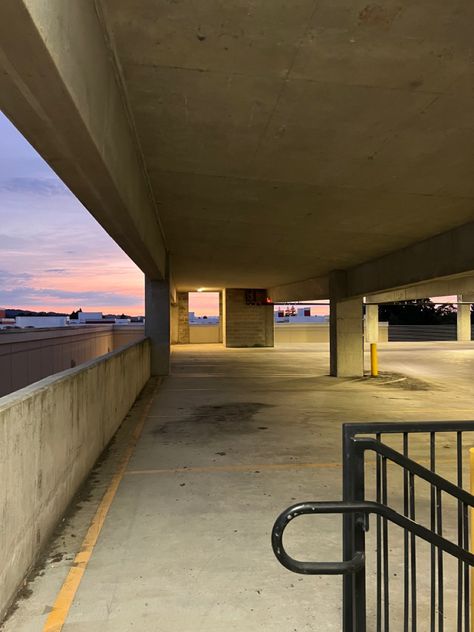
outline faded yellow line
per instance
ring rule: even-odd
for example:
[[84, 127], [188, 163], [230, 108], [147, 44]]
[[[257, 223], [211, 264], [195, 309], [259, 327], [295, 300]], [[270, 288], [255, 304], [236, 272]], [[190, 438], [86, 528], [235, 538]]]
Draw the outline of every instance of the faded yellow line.
[[217, 466], [193, 467], [166, 468], [158, 469], [130, 470], [126, 471], [124, 475], [143, 475], [156, 474], [185, 473], [189, 472], [196, 473], [231, 472], [252, 472], [256, 470], [280, 470], [303, 469], [312, 468], [316, 469], [325, 468], [336, 468], [341, 467], [341, 463], [292, 463], [290, 464], [261, 464]]
[[61, 632], [66, 620], [73, 601], [94, 549], [108, 513], [137, 442], [140, 437], [158, 385], [154, 389], [146, 406], [132, 433], [125, 452], [120, 461], [112, 480], [105, 493], [93, 518], [90, 526], [81, 545], [81, 550], [77, 553], [72, 566], [57, 596], [52, 609], [43, 627], [43, 632]]
[[[128, 470], [124, 472], [124, 476], [150, 475], [165, 474], [188, 473], [221, 473], [244, 472], [249, 472], [269, 470], [282, 470], [315, 469], [338, 468], [342, 467], [342, 463], [334, 462], [329, 463], [313, 463], [269, 464], [232, 465], [226, 466], [215, 466], [164, 468], [136, 470]], [[448, 465], [456, 462], [455, 459], [437, 459], [437, 464], [441, 464]], [[429, 459], [416, 459], [416, 457], [412, 457], [417, 463], [426, 464], [430, 463]], [[399, 467], [397, 464], [389, 461], [388, 466]]]

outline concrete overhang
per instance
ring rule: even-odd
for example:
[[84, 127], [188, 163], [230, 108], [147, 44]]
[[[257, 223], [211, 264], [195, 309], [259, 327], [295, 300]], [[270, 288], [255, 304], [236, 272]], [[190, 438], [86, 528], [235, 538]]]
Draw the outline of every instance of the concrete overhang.
[[[366, 298], [366, 303], [379, 303], [403, 301], [432, 297], [449, 296], [453, 295], [471, 297], [474, 292], [474, 276], [470, 275], [454, 276], [442, 279], [438, 279], [427, 283], [425, 282], [412, 286], [396, 290], [368, 295]], [[470, 297], [465, 299], [469, 301]]]
[[471, 34], [474, 7], [469, 0], [425, 6], [356, 5], [352, 0], [327, 0], [292, 3], [283, 0], [247, 5], [231, 0], [216, 7], [207, 3], [161, 3], [150, 0], [97, 0], [93, 2], [6, 0], [0, 5], [1, 101], [7, 114], [123, 248], [149, 274], [163, 274], [164, 258], [163, 226], [176, 288], [219, 287], [267, 287], [281, 300], [327, 298], [330, 271], [346, 270], [348, 294], [360, 296], [474, 270], [472, 255], [474, 209]]
[[78, 2], [21, 0], [4, 0], [0, 5], [0, 107], [90, 212], [145, 273], [158, 280], [166, 274], [166, 251], [152, 190], [141, 159], [140, 151], [112, 55], [93, 2], [87, 1]]

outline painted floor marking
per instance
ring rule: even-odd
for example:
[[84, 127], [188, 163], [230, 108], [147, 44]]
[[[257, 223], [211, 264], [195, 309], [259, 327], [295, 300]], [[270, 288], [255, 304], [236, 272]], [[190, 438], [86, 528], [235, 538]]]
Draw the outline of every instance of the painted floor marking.
[[57, 596], [54, 604], [43, 627], [43, 632], [61, 632], [86, 569], [112, 503], [138, 440], [140, 437], [157, 389], [158, 384], [153, 390], [140, 418], [134, 428], [126, 449], [121, 459], [114, 475], [98, 507], [83, 541], [80, 549], [75, 558], [72, 566]]
[[[270, 470], [277, 471], [308, 469], [320, 469], [341, 468], [343, 463], [337, 462], [331, 462], [329, 463], [295, 463], [273, 464], [250, 464], [219, 466], [197, 466], [170, 468], [142, 469], [143, 470], [128, 470], [124, 472], [124, 476], [150, 475], [165, 474], [188, 473], [241, 473]], [[442, 464], [447, 465], [457, 462], [453, 459], [437, 459], [437, 464]], [[419, 464], [429, 463], [429, 459], [415, 459]], [[388, 462], [389, 466], [396, 466], [396, 463]]]

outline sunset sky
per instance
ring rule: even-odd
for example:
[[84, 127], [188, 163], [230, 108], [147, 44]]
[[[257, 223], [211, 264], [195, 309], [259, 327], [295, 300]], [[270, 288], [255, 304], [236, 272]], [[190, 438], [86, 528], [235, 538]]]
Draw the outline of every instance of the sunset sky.
[[[101, 311], [108, 313], [144, 314], [143, 273], [115, 243], [8, 120], [0, 112], [0, 308], [14, 308], [69, 312], [80, 307], [85, 311]], [[193, 308], [198, 315], [214, 312], [215, 298], [203, 294], [193, 298]]]

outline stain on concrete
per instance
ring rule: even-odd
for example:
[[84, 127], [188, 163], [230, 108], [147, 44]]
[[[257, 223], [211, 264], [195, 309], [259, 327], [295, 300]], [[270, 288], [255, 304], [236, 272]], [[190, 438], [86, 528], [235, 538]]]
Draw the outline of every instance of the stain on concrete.
[[195, 408], [183, 419], [165, 422], [156, 426], [152, 431], [153, 436], [165, 435], [170, 439], [191, 439], [195, 442], [206, 442], [210, 436], [227, 436], [231, 434], [250, 434], [268, 427], [258, 426], [254, 420], [255, 416], [263, 410], [274, 407], [272, 405], [256, 402], [232, 402], [218, 405], [202, 405]]
[[377, 27], [388, 28], [392, 23], [400, 12], [402, 7], [393, 7], [389, 9], [386, 7], [379, 4], [367, 4], [360, 12], [358, 17], [360, 25], [374, 26]]

